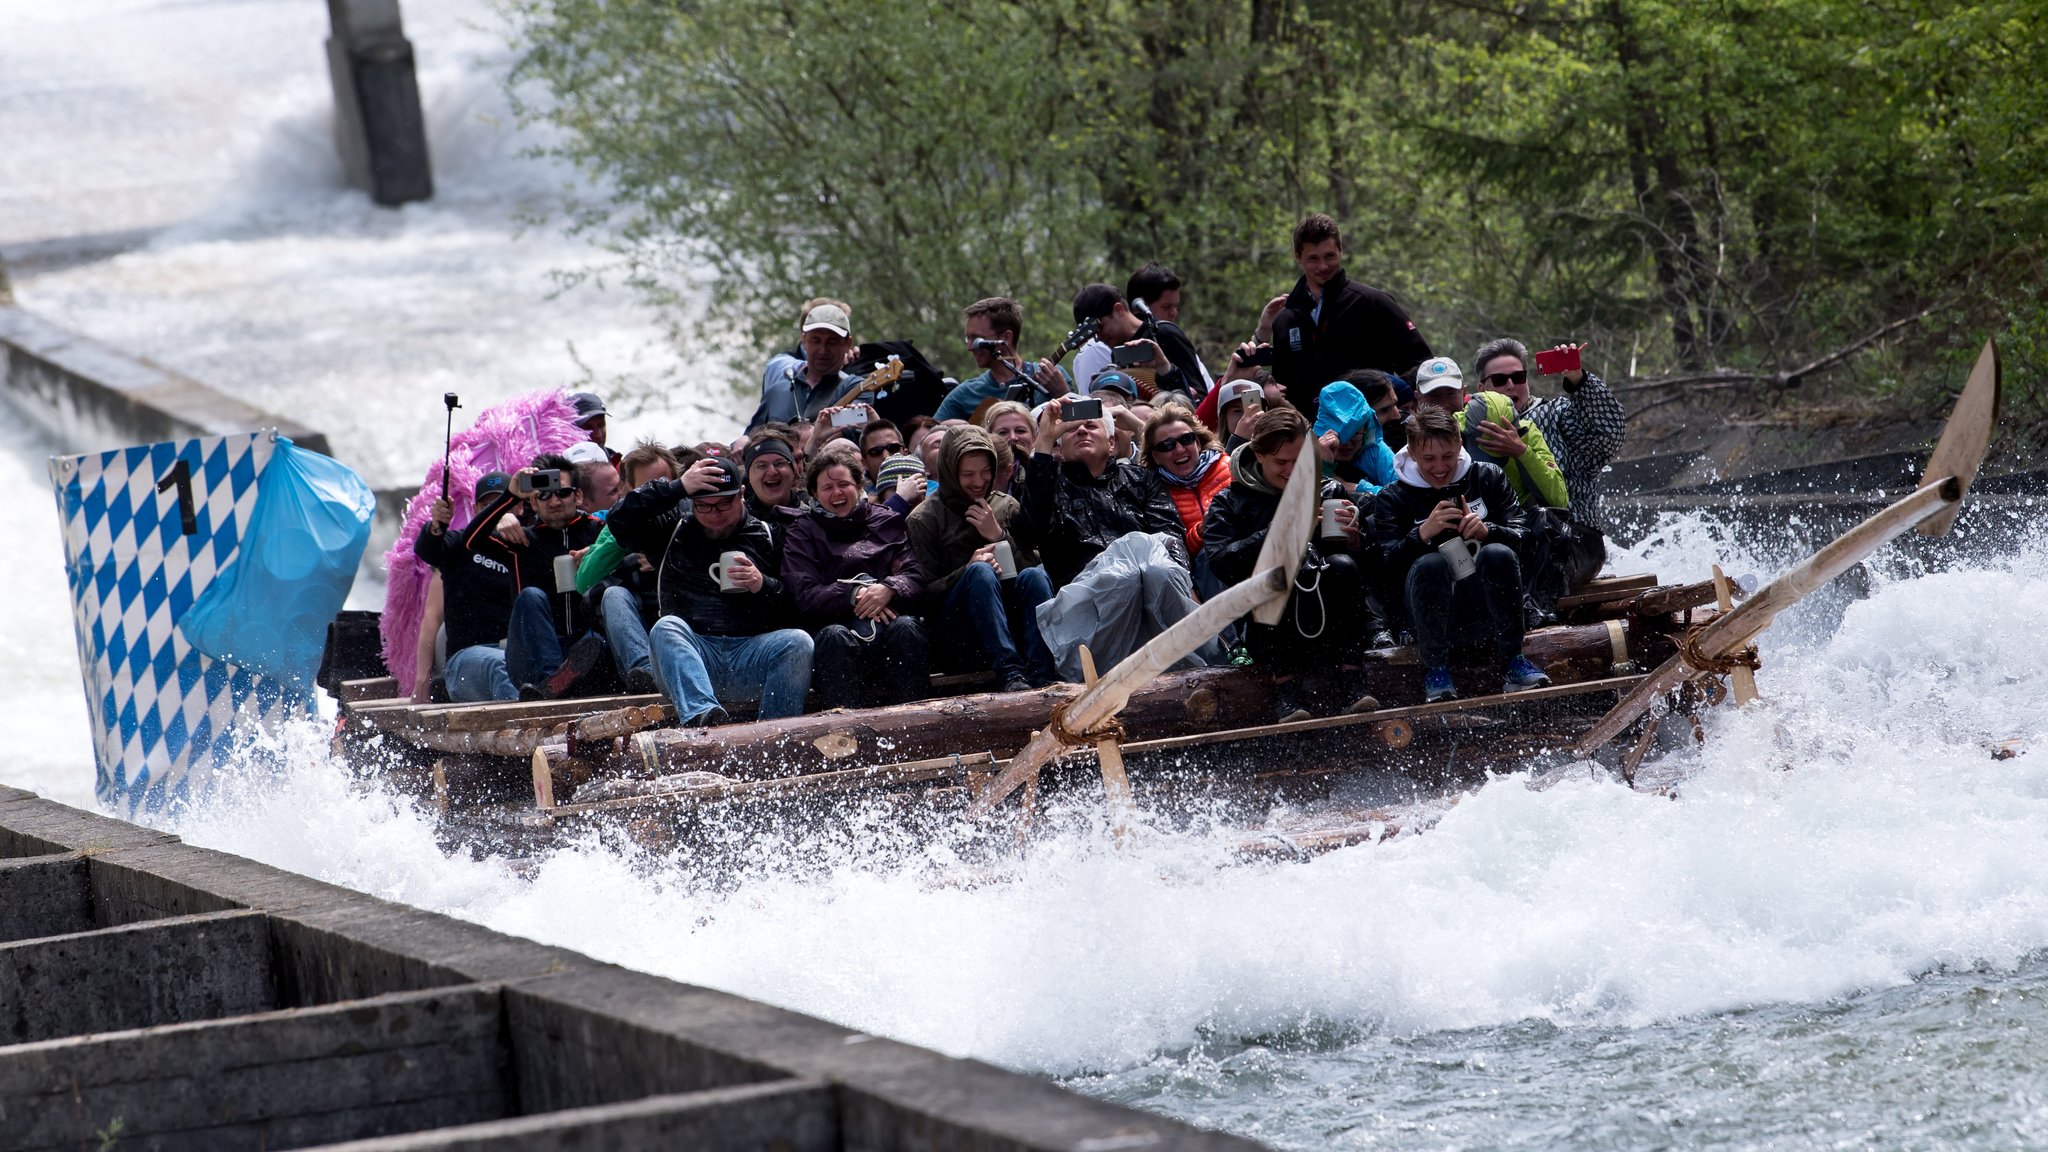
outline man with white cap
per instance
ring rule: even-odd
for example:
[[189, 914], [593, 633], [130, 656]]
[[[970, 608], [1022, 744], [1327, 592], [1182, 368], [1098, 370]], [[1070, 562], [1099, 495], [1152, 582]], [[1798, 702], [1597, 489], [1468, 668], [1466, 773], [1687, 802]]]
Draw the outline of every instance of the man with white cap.
[[1433, 407], [1452, 413], [1462, 410], [1466, 403], [1462, 373], [1455, 360], [1448, 357], [1434, 357], [1424, 361], [1416, 368], [1414, 385], [1418, 408]]
[[811, 423], [858, 379], [842, 369], [855, 345], [851, 335], [850, 307], [841, 301], [818, 297], [806, 303], [800, 317], [802, 362], [776, 360], [787, 364], [779, 378], [765, 379], [762, 401], [747, 425], [749, 432], [768, 422]]

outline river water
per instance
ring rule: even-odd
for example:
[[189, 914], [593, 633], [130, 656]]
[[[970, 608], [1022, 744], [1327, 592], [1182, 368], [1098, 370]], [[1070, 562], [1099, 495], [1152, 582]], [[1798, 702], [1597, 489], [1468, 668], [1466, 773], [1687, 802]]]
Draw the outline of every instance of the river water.
[[[857, 827], [834, 847], [757, 842], [745, 867], [715, 869], [574, 843], [530, 867], [443, 850], [423, 816], [327, 762], [318, 724], [288, 734], [289, 771], [231, 781], [217, 805], [172, 823], [189, 840], [679, 979], [724, 988], [1290, 1148], [2029, 1148], [2048, 1134], [2048, 761], [2043, 761], [2048, 539], [2025, 522], [1980, 516], [1953, 550], [1875, 564], [1867, 598], [1832, 593], [1788, 617], [1765, 638], [1764, 706], [1708, 716], [1703, 744], [1682, 743], [1648, 767], [1680, 782], [1674, 797], [1648, 797], [1589, 774], [1540, 792], [1507, 775], [1462, 798], [1425, 833], [1299, 862], [1238, 866], [1223, 836], [1142, 832], [1120, 851], [1085, 816], [998, 876], [963, 871], [951, 844], [904, 845]], [[665, 436], [717, 431], [738, 409], [720, 385], [669, 375], [654, 321], [614, 296], [547, 299], [546, 271], [591, 259], [580, 243], [519, 225], [507, 200], [444, 169], [445, 201], [391, 215], [363, 210], [317, 179], [317, 4], [0, 4], [0, 128], [60, 159], [73, 184], [63, 195], [0, 194], [0, 245], [141, 229], [152, 238], [119, 256], [50, 259], [16, 281], [26, 305], [325, 427], [377, 479], [414, 469], [432, 452], [437, 424], [389, 414], [445, 388], [509, 391], [576, 378], [560, 342], [602, 332], [622, 373], [686, 382], [638, 419]], [[0, 780], [89, 806], [92, 771], [52, 506], [40, 496], [49, 444], [0, 428], [0, 486], [16, 491], [22, 540], [0, 626], [0, 725], [16, 736]], [[1798, 555], [1801, 541], [1782, 524], [1667, 517], [1620, 567], [1695, 579], [1715, 560], [1768, 577]], [[409, 5], [430, 107], [480, 106], [493, 57], [480, 8]], [[526, 160], [489, 120], [441, 117], [453, 155], [483, 155], [505, 188], [532, 190], [561, 175]], [[474, 314], [503, 313], [529, 338], [445, 343]], [[279, 141], [297, 138], [302, 167], [253, 196], [236, 182], [279, 162]], [[152, 178], [102, 152], [165, 153]], [[160, 121], [141, 127], [110, 112], [147, 106]], [[210, 46], [225, 34], [245, 48], [225, 65]], [[197, 160], [170, 147], [186, 135], [206, 146]], [[333, 296], [332, 321], [301, 330]], [[313, 71], [274, 64], [297, 52]]]

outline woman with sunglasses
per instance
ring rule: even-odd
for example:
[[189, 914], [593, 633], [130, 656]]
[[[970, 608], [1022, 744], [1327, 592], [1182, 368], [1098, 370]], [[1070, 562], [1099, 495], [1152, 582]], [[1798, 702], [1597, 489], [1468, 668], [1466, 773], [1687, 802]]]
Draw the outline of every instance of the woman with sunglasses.
[[922, 699], [929, 694], [929, 650], [926, 632], [914, 614], [926, 588], [907, 536], [906, 519], [887, 506], [863, 499], [863, 471], [856, 449], [834, 445], [810, 460], [804, 477], [813, 504], [786, 532], [782, 573], [805, 624], [815, 637], [811, 682], [818, 708], [867, 707]]
[[1157, 410], [1142, 430], [1142, 440], [1148, 461], [1168, 491], [1183, 524], [1190, 557], [1199, 556], [1203, 544], [1202, 525], [1213, 500], [1232, 483], [1231, 466], [1212, 432], [1185, 406], [1169, 403]]

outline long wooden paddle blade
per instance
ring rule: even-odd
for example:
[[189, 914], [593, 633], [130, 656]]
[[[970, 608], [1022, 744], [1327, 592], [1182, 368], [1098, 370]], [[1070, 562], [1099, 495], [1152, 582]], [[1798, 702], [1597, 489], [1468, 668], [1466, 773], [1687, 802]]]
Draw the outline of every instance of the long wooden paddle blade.
[[[1293, 580], [1277, 567], [1256, 572], [1251, 578], [1216, 595], [1124, 659], [1069, 704], [1063, 714], [1066, 728], [1078, 735], [1121, 711], [1132, 693], [1216, 636], [1224, 627], [1272, 599], [1284, 602]], [[1012, 757], [1005, 769], [976, 796], [966, 812], [971, 821], [991, 811], [1062, 752], [1064, 746], [1047, 731], [1035, 734], [1025, 748]]]
[[[1305, 434], [1300, 456], [1283, 494], [1254, 567], [1255, 573], [1277, 567], [1284, 571], [1290, 588], [1305, 554], [1318, 509], [1316, 497], [1320, 479], [1313, 437]], [[1269, 626], [1278, 624], [1285, 609], [1286, 597], [1264, 603], [1251, 614], [1258, 623]]]
[[[1931, 483], [1873, 515], [1758, 591], [1741, 605], [1713, 620], [1699, 632], [1695, 645], [1704, 656], [1714, 660], [1736, 651], [1769, 626], [1777, 615], [1831, 581], [1877, 548], [1932, 517], [1952, 513], [1960, 498], [1960, 486], [1953, 476]], [[1597, 723], [1574, 747], [1575, 755], [1588, 756], [1630, 726], [1659, 696], [1675, 687], [1694, 671], [1680, 656], [1673, 657]]]
[[[1988, 338], [1931, 456], [1922, 481], [1922, 487], [1950, 477], [1958, 481], [1961, 490], [1966, 493], [1979, 468], [1997, 418], [2002, 392], [2001, 362], [1994, 340]], [[1960, 508], [1960, 504], [1921, 523], [1916, 530], [1923, 536], [1942, 536], [1948, 532]]]

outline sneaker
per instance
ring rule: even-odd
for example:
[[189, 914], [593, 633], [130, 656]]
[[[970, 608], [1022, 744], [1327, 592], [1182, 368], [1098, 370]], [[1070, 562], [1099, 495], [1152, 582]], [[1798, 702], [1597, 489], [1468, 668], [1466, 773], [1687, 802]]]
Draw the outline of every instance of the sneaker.
[[548, 699], [540, 686], [532, 683], [522, 683], [517, 688], [519, 702], [539, 702]]
[[1504, 692], [1512, 693], [1551, 686], [1552, 681], [1545, 672], [1522, 655], [1518, 654], [1508, 662], [1505, 675]]
[[1030, 691], [1034, 688], [1029, 681], [1022, 674], [1012, 674], [1006, 678], [1000, 690], [1004, 693], [1013, 693]]
[[1311, 714], [1305, 706], [1306, 696], [1306, 685], [1303, 677], [1298, 676], [1287, 681], [1275, 684], [1276, 723], [1289, 723], [1312, 718]]
[[572, 644], [561, 666], [539, 686], [545, 699], [558, 699], [569, 695], [596, 666], [604, 650], [603, 641], [594, 634], [585, 634]]
[[1458, 693], [1448, 668], [1434, 668], [1426, 670], [1424, 683], [1426, 703], [1435, 703], [1440, 701], [1457, 699]]
[[1367, 649], [1372, 650], [1382, 650], [1397, 647], [1395, 637], [1389, 632], [1383, 628], [1372, 633], [1367, 643]]
[[658, 694], [663, 691], [662, 686], [650, 668], [643, 668], [630, 669], [626, 674], [624, 680], [628, 694]]

